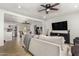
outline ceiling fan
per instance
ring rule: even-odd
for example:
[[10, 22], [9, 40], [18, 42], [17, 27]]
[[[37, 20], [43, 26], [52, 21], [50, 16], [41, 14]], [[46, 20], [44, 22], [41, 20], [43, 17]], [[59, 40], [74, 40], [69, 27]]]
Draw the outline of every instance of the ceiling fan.
[[56, 11], [60, 9], [54, 7], [60, 4], [58, 3], [56, 3], [52, 5], [51, 4], [41, 5], [39, 5], [45, 8], [38, 11], [40, 12], [43, 11], [47, 12], [46, 13], [47, 15], [50, 10], [55, 10]]
[[21, 24], [31, 24], [26, 21]]

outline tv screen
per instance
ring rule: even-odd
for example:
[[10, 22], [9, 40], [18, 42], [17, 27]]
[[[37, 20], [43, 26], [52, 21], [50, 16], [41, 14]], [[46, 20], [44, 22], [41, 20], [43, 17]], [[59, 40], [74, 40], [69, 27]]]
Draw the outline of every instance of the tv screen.
[[67, 30], [67, 21], [63, 21], [63, 22], [52, 23], [52, 30]]

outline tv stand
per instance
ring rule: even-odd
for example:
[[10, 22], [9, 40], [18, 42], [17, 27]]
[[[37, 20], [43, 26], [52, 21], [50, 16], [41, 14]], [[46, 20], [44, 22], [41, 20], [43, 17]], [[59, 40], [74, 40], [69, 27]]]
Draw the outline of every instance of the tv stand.
[[65, 40], [64, 44], [65, 43], [68, 43], [69, 45], [70, 41], [70, 34], [68, 30], [68, 33], [55, 33], [51, 32], [50, 35], [51, 36], [63, 36]]

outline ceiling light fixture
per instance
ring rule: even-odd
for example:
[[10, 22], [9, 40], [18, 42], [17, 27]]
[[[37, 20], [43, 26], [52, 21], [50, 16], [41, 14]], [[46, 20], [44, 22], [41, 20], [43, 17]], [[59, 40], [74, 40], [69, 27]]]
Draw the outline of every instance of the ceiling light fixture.
[[73, 7], [78, 8], [78, 6], [76, 5]]
[[20, 4], [19, 6], [18, 4], [18, 8], [21, 8]]
[[47, 9], [47, 11], [50, 11], [50, 9]]

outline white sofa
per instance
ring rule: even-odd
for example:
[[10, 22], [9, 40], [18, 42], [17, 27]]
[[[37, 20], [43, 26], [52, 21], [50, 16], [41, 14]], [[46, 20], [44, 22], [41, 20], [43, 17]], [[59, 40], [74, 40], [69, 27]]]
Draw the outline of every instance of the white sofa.
[[34, 36], [36, 37], [32, 38], [29, 46], [29, 50], [33, 55], [38, 56], [67, 56], [68, 54], [68, 48], [69, 46], [64, 44], [64, 38], [62, 37], [52, 36], [52, 37], [41, 35], [42, 36], [37, 37], [39, 36]]
[[41, 35], [40, 34], [39, 39], [47, 41], [53, 43], [60, 45], [63, 45], [65, 40], [64, 41], [64, 37], [58, 36], [49, 36]]
[[38, 56], [59, 56], [60, 54], [60, 50], [59, 52], [60, 48], [59, 49], [60, 46], [55, 45], [52, 43], [45, 41], [33, 38], [30, 43], [29, 50], [33, 55]]

